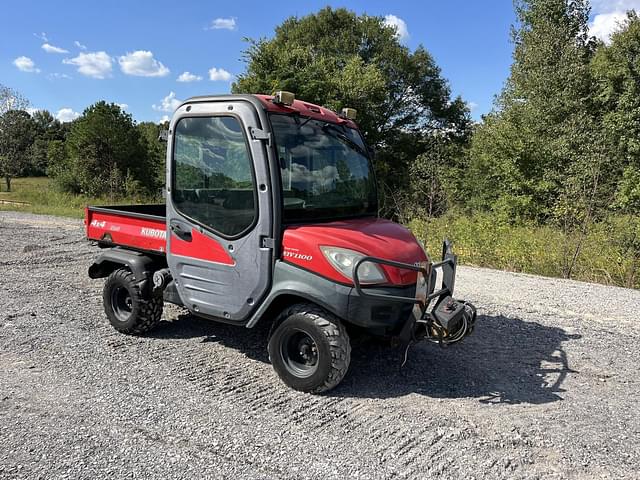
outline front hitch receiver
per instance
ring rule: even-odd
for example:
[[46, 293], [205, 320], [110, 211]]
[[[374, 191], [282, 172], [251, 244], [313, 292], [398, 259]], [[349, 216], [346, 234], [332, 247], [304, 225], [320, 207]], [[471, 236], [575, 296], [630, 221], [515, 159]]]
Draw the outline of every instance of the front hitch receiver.
[[[358, 260], [354, 266], [353, 275], [355, 291], [362, 296], [414, 304], [412, 313], [402, 327], [396, 339], [401, 344], [406, 346], [407, 350], [412, 343], [424, 338], [443, 346], [459, 342], [474, 330], [476, 318], [476, 309], [470, 302], [453, 299], [457, 261], [457, 256], [453, 253], [451, 242], [444, 239], [442, 250], [442, 260], [436, 263], [424, 262], [415, 265], [367, 256]], [[369, 262], [401, 269], [418, 271], [415, 297], [405, 297], [376, 293], [375, 289], [362, 287], [358, 272], [364, 262]], [[438, 270], [442, 271], [440, 288], [436, 289]]]

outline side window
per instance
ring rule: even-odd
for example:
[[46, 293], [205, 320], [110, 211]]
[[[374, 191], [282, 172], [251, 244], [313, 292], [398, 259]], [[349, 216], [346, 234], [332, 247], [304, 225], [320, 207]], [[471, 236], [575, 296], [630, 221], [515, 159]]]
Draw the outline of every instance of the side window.
[[257, 214], [255, 200], [255, 189], [251, 157], [241, 125], [235, 117], [228, 116], [183, 118], [179, 121], [175, 130], [173, 187], [172, 196], [174, 204], [181, 213], [225, 236], [232, 236], [240, 234], [252, 225]]

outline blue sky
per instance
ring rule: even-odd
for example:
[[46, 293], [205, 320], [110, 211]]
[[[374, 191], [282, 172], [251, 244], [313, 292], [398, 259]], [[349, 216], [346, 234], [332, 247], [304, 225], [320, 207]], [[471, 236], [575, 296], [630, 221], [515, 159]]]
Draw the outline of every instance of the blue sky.
[[[5, 3], [0, 34], [0, 82], [19, 91], [29, 99], [33, 107], [47, 109], [63, 120], [70, 120], [90, 104], [102, 99], [120, 104], [139, 121], [157, 121], [170, 114], [177, 101], [196, 95], [229, 92], [233, 76], [243, 72], [242, 52], [247, 45], [242, 38], [270, 37], [278, 24], [291, 15], [302, 16], [328, 5], [384, 17], [397, 26], [401, 41], [412, 50], [421, 43], [432, 53], [454, 92], [470, 104], [475, 119], [491, 109], [493, 98], [500, 90], [508, 74], [512, 50], [508, 34], [514, 19], [512, 0], [474, 1], [470, 0], [376, 1], [288, 1], [261, 2], [252, 0], [236, 1], [114, 1], [106, 2], [78, 1], [42, 1], [23, 0]], [[593, 0], [592, 32], [605, 40], [627, 8], [640, 9], [640, 0]]]

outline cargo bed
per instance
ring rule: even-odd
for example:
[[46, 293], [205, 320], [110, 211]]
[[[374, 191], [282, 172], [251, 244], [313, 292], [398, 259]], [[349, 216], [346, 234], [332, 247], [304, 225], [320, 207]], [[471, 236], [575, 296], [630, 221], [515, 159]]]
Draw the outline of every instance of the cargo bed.
[[153, 204], [151, 205], [130, 205], [87, 207], [85, 211], [85, 221], [87, 238], [98, 242], [101, 247], [123, 246], [132, 249], [164, 255], [166, 248], [166, 209], [165, 204]]

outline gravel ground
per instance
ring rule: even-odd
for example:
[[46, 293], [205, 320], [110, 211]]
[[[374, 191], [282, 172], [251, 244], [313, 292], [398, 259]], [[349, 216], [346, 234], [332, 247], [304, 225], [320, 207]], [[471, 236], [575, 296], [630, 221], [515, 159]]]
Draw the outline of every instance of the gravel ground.
[[396, 478], [425, 477], [479, 479], [640, 478], [639, 337], [640, 291], [473, 268], [460, 268], [456, 294], [472, 301], [481, 309], [476, 332], [462, 344], [446, 349], [424, 343], [413, 348], [406, 369], [398, 372], [399, 352], [367, 338], [355, 341], [350, 372], [339, 387], [323, 397], [301, 394], [283, 387], [267, 361], [264, 327], [250, 330], [199, 320], [170, 307], [161, 326], [147, 337], [130, 337], [116, 333], [108, 324], [101, 306], [102, 281], [89, 280], [85, 271], [97, 252], [84, 239], [80, 221], [0, 211], [0, 478]]

